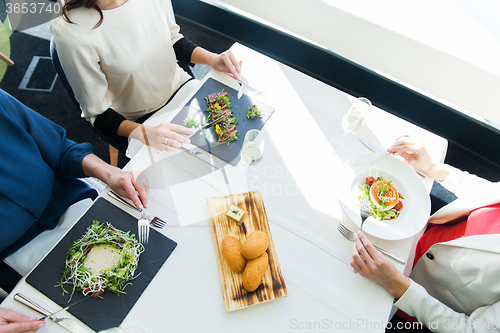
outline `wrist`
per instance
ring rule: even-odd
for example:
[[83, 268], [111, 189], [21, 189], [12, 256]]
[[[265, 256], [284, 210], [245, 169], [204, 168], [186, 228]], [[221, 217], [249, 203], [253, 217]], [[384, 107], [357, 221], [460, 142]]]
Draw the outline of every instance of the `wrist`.
[[120, 125], [118, 128], [117, 134], [121, 136], [133, 138], [142, 141], [142, 132], [140, 131], [140, 127], [145, 125], [142, 125], [129, 120], [124, 120]]
[[445, 180], [449, 174], [449, 170], [446, 166], [445, 164], [441, 163], [434, 162], [425, 172], [434, 179], [439, 182], [441, 182]]
[[97, 178], [107, 184], [109, 184], [109, 182], [111, 175], [115, 170], [115, 169], [120, 170], [119, 168], [110, 165], [101, 160], [100, 158], [92, 154], [88, 154], [90, 155], [85, 156], [82, 162], [82, 167], [86, 176], [93, 177]]
[[216, 66], [216, 59], [218, 55], [215, 53], [206, 50], [201, 47], [197, 46], [193, 51], [191, 57], [191, 62], [197, 64], [208, 65], [212, 67]]
[[120, 130], [120, 135], [129, 137], [130, 138], [135, 139], [143, 143], [143, 144], [147, 144], [148, 138], [148, 136], [151, 130], [151, 126], [136, 123], [131, 121], [127, 121], [127, 123], [123, 122], [123, 127], [121, 126], [119, 130]]
[[409, 278], [404, 276], [403, 274], [398, 274], [396, 277], [387, 283], [382, 286], [396, 299], [399, 299], [406, 291], [409, 287], [411, 283]]
[[216, 68], [218, 64], [219, 59], [218, 58], [218, 54], [207, 51], [206, 50], [207, 64], [209, 65], [213, 68]]
[[111, 173], [107, 168], [106, 166], [100, 165], [96, 165], [93, 169], [93, 173], [95, 178], [97, 178], [103, 182], [107, 184], [109, 184], [109, 181]]

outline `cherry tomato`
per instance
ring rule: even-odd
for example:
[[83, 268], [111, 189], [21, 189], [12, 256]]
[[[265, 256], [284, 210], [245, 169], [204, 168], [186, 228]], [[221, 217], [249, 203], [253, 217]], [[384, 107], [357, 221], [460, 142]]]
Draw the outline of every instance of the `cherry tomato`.
[[371, 177], [367, 177], [366, 180], [366, 184], [370, 185], [368, 186], [374, 185], [372, 184], [376, 182], [376, 179], [374, 177], [370, 176]]
[[402, 201], [399, 201], [394, 207], [394, 209], [399, 210], [401, 210], [403, 208], [403, 204]]

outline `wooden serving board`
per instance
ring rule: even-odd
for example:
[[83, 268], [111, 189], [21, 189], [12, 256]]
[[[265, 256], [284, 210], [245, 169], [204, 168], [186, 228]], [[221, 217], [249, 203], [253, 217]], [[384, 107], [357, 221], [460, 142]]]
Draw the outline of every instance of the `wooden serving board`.
[[[261, 193], [259, 190], [238, 194], [233, 194], [229, 196], [215, 197], [207, 199], [207, 203], [210, 216], [220, 279], [226, 311], [229, 312], [283, 297], [289, 294], [282, 274], [270, 229]], [[226, 263], [222, 253], [221, 244], [223, 238], [229, 235], [237, 238], [243, 243], [250, 234], [258, 229], [268, 234], [270, 241], [267, 251], [269, 259], [269, 266], [265, 273], [260, 286], [253, 292], [247, 292], [242, 286], [242, 273], [234, 273]], [[225, 215], [232, 204], [237, 205], [246, 212], [242, 218], [240, 225]]]

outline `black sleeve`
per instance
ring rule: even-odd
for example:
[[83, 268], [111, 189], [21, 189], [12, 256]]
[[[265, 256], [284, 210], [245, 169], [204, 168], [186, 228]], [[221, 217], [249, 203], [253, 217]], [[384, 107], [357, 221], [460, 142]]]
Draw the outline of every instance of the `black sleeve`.
[[183, 61], [189, 64], [191, 65], [189, 66], [194, 66], [194, 65], [191, 61], [191, 56], [193, 51], [197, 46], [196, 44], [185, 37], [183, 37], [174, 44], [173, 46], [177, 60]]
[[109, 108], [103, 113], [97, 116], [96, 117], [94, 123], [94, 127], [100, 130], [111, 133], [116, 134], [121, 123], [127, 119], [123, 115], [119, 114], [111, 108]]

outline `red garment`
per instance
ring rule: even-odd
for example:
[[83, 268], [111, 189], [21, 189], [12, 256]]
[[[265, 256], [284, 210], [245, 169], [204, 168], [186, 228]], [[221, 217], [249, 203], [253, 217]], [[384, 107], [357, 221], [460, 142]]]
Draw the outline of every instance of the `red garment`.
[[468, 218], [461, 222], [452, 225], [444, 224], [430, 224], [427, 230], [418, 242], [416, 249], [414, 265], [416, 264], [422, 255], [426, 253], [429, 248], [434, 244], [449, 241], [463, 237], [475, 235], [488, 234], [500, 234], [500, 203], [497, 204], [476, 209], [471, 212]]
[[[480, 208], [473, 210], [465, 220], [454, 224], [430, 224], [426, 231], [417, 244], [413, 268], [423, 254], [424, 255], [433, 244], [449, 241], [463, 237], [485, 234], [500, 234], [500, 203]], [[416, 318], [408, 315], [399, 309], [396, 314], [400, 317], [408, 321], [417, 322]]]

